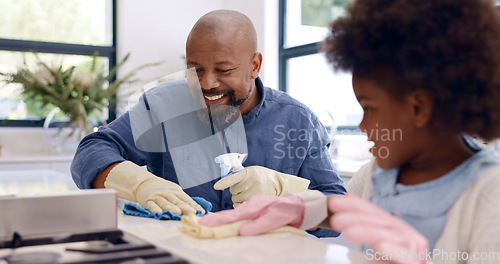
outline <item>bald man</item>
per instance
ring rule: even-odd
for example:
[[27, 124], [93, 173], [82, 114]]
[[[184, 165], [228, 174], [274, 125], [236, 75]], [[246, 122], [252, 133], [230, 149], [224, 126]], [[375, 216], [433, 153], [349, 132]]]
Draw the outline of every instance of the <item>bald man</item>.
[[187, 67], [196, 69], [200, 83], [205, 95], [217, 96], [224, 95], [216, 100], [206, 100], [206, 105], [218, 105], [227, 104], [237, 106], [242, 115], [246, 115], [260, 103], [260, 97], [256, 89], [255, 81], [258, 77], [262, 61], [262, 54], [257, 51], [257, 39], [255, 30], [251, 21], [244, 15], [238, 12], [229, 10], [218, 10], [209, 13], [200, 18], [191, 30], [186, 43], [186, 55]]
[[[118, 197], [137, 202], [152, 212], [171, 211], [175, 213], [193, 213], [197, 210], [204, 210], [189, 197], [201, 197], [212, 203], [212, 211], [231, 209], [254, 195], [270, 195], [283, 196], [309, 188], [318, 190], [326, 194], [345, 194], [344, 183], [339, 177], [331, 161], [328, 151], [330, 140], [326, 131], [316, 116], [304, 105], [282, 92], [264, 87], [259, 77], [263, 55], [257, 51], [257, 38], [253, 24], [244, 14], [229, 10], [215, 10], [201, 17], [193, 27], [186, 42], [186, 59], [187, 67], [195, 70], [205, 107], [211, 122], [218, 106], [230, 106], [239, 110], [244, 134], [244, 148], [232, 148], [231, 152], [247, 152], [248, 156], [244, 163], [244, 171], [230, 175], [221, 180], [220, 173], [202, 164], [214, 164], [213, 155], [226, 153], [227, 147], [217, 154], [218, 147], [210, 144], [211, 138], [221, 138], [213, 131], [207, 135], [193, 133], [193, 129], [177, 129], [181, 127], [189, 127], [184, 123], [174, 123], [170, 120], [198, 120], [192, 116], [200, 116], [200, 109], [182, 114], [182, 118], [172, 118], [160, 125], [166, 141], [155, 145], [165, 145], [163, 149], [149, 152], [143, 145], [154, 147], [155, 143], [137, 145], [142, 138], [145, 142], [155, 136], [138, 137], [132, 133], [134, 124], [148, 118], [133, 118], [140, 107], [151, 112], [154, 107], [164, 109], [158, 112], [171, 112], [175, 109], [165, 110], [169, 105], [177, 105], [176, 110], [190, 104], [183, 100], [190, 96], [179, 82], [163, 84], [145, 93], [137, 106], [108, 125], [82, 139], [70, 169], [75, 182], [81, 188], [112, 188], [118, 191]], [[181, 148], [167, 149], [179, 135], [183, 136]], [[204, 181], [196, 182], [203, 174], [218, 174]], [[204, 122], [195, 122], [196, 131], [203, 131]], [[164, 132], [175, 126], [178, 136]], [[183, 172], [180, 168], [181, 163], [189, 164]], [[153, 106], [153, 101], [160, 102], [157, 106]], [[139, 166], [147, 166], [147, 171]]]

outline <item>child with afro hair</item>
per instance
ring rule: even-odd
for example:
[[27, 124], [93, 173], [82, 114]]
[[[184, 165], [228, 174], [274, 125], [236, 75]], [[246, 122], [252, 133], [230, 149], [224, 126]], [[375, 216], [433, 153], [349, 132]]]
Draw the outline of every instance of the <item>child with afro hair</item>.
[[[359, 171], [347, 184], [348, 193], [358, 195], [406, 222], [426, 238], [435, 262], [445, 262], [451, 258], [446, 253], [467, 252], [470, 261], [475, 253], [498, 252], [500, 245], [500, 159], [494, 150], [480, 146], [470, 136], [491, 140], [500, 137], [500, 12], [491, 0], [357, 0], [347, 8], [347, 15], [331, 23], [330, 33], [324, 42], [323, 50], [334, 69], [352, 72], [354, 92], [365, 113], [359, 127], [374, 144], [371, 150], [375, 159]], [[330, 204], [330, 210], [338, 214], [331, 219], [332, 227], [344, 232], [344, 236], [350, 237], [349, 230], [359, 230], [360, 226], [380, 226], [380, 230], [391, 230], [376, 218], [365, 217], [355, 223], [342, 223], [341, 208], [340, 199]], [[481, 263], [500, 263], [500, 258], [481, 261]]]
[[368, 247], [367, 258], [382, 260], [386, 263], [500, 263], [500, 157], [494, 150], [478, 144], [472, 137], [490, 140], [500, 137], [500, 12], [491, 0], [356, 0], [346, 8], [347, 14], [331, 23], [329, 36], [323, 42], [323, 50], [334, 69], [352, 72], [353, 90], [365, 113], [359, 127], [374, 144], [371, 149], [374, 159], [358, 171], [347, 184], [348, 194], [327, 197], [316, 191], [309, 190], [286, 197], [253, 197], [234, 210], [220, 212], [203, 217], [199, 223], [211, 227], [218, 226], [241, 220], [251, 220], [240, 228], [239, 235], [252, 235], [264, 233], [280, 226], [287, 225], [307, 229], [318, 225], [340, 231], [345, 240]]

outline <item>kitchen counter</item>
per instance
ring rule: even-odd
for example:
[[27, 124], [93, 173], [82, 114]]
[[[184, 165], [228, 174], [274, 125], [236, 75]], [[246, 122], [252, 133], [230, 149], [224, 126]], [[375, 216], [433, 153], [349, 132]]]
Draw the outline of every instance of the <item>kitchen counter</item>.
[[40, 169], [36, 170], [12, 170], [0, 171], [0, 195], [6, 195], [11, 194], [24, 195], [34, 193], [47, 193], [74, 190], [78, 189], [69, 174], [58, 171], [46, 169]]
[[212, 263], [223, 264], [231, 264], [236, 263], [240, 264], [261, 263], [285, 264], [318, 263], [337, 263], [352, 264], [373, 263], [367, 261], [364, 252], [352, 250], [342, 245], [327, 243], [311, 236], [305, 237], [287, 233], [274, 234], [246, 237], [236, 237], [220, 239], [198, 239], [182, 233], [177, 229], [180, 221], [164, 221], [146, 218], [124, 215], [120, 211], [118, 227], [127, 235], [136, 239], [145, 241], [159, 248], [170, 252], [175, 255], [193, 263], [206, 264]]
[[48, 170], [57, 171], [65, 174], [70, 175], [70, 168], [73, 157], [72, 155], [8, 155], [10, 156], [5, 155], [0, 157], [0, 175], [3, 175], [9, 171], [33, 171]]
[[0, 156], [0, 164], [5, 163], [29, 163], [50, 162], [71, 162], [73, 158], [73, 155], [14, 155], [12, 156]]
[[[236, 237], [220, 239], [198, 239], [181, 233], [177, 228], [179, 221], [167, 221], [124, 215], [121, 211], [124, 200], [118, 198], [118, 205], [116, 209], [118, 214], [118, 228], [133, 240], [146, 242], [158, 248], [169, 252], [192, 263], [205, 264], [215, 263], [220, 264], [237, 263], [241, 264], [260, 263], [288, 264], [315, 263], [351, 263], [355, 264], [372, 263], [366, 260], [366, 256], [363, 252], [350, 249], [331, 240], [332, 244], [311, 236], [300, 236], [288, 233], [270, 234], [248, 237]], [[0, 195], [17, 194], [29, 195], [33, 192], [42, 193], [47, 192], [51, 193], [77, 189], [69, 175], [51, 170], [41, 170], [35, 171], [28, 170], [26, 171], [5, 171], [0, 173], [0, 179], [2, 183]]]

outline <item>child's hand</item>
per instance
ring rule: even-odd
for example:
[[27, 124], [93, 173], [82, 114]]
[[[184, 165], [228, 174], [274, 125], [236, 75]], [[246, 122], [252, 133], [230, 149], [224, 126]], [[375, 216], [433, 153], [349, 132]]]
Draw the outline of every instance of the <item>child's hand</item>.
[[401, 219], [392, 215], [373, 204], [354, 195], [350, 194], [343, 196], [337, 195], [329, 197], [328, 205], [329, 209], [333, 214], [330, 219], [330, 224], [333, 229], [342, 232], [342, 236], [349, 242], [356, 244], [369, 246], [374, 252], [378, 252], [382, 256], [392, 256], [392, 263], [427, 263], [431, 260], [427, 254], [429, 252], [429, 248], [427, 239], [410, 225]]
[[277, 228], [288, 225], [294, 227], [298, 227], [302, 224], [305, 207], [303, 200], [294, 195], [286, 197], [262, 196], [255, 196], [243, 203], [235, 209], [231, 210], [226, 210], [206, 215], [199, 220], [198, 224], [209, 227], [214, 227], [233, 223], [242, 220], [251, 220], [247, 223], [243, 224], [239, 230], [240, 236], [249, 236], [262, 234]]

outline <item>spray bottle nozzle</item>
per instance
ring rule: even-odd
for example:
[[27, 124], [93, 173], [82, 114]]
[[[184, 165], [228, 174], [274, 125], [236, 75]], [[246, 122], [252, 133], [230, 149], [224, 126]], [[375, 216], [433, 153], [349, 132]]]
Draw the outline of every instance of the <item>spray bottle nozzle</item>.
[[243, 169], [242, 163], [243, 163], [247, 156], [247, 153], [239, 154], [241, 153], [226, 153], [228, 154], [223, 154], [218, 156], [213, 160], [220, 165], [221, 169], [221, 176], [222, 178], [226, 176], [230, 173], [235, 173]]

